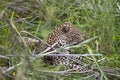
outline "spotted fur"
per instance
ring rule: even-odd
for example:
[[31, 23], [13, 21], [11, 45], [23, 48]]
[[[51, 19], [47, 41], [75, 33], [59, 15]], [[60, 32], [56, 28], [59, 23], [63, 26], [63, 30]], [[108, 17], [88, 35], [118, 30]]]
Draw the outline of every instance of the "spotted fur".
[[[47, 43], [51, 46], [55, 44], [56, 43], [57, 43], [53, 48], [56, 48], [54, 49], [59, 48], [62, 46], [70, 45], [72, 45], [70, 44], [75, 45], [81, 42], [82, 40], [83, 42], [83, 37], [79, 30], [74, 26], [70, 23], [69, 22], [65, 22], [65, 23], [55, 28], [54, 30], [50, 35], [47, 40]], [[68, 61], [64, 61], [67, 60], [63, 57], [55, 57], [45, 56], [44, 58], [46, 62], [49, 62], [50, 64], [59, 65], [60, 63], [67, 64]], [[66, 55], [67, 51], [63, 51], [61, 52], [57, 52], [60, 53], [65, 53]], [[52, 48], [48, 51], [54, 50]], [[48, 45], [47, 47], [49, 47]]]

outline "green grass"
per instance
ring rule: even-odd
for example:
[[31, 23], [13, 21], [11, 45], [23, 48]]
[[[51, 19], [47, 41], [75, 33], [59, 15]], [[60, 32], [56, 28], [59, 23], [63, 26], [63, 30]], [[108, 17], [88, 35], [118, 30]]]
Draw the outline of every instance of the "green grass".
[[[107, 80], [108, 77], [112, 80], [112, 77], [116, 79], [120, 79], [120, 75], [119, 71], [120, 67], [120, 1], [118, 0], [108, 0], [110, 1], [104, 0], [28, 0], [30, 1], [22, 0], [4, 0], [0, 2], [0, 55], [12, 55], [13, 57], [8, 56], [10, 65], [8, 67], [7, 58], [0, 57], [0, 69], [4, 71], [8, 70], [8, 72], [3, 74], [4, 73], [0, 72], [0, 79], [6, 80], [6, 79], [10, 80], [12, 78], [17, 80], [21, 80], [21, 78], [36, 80], [52, 80], [85, 80], [95, 80], [92, 74], [79, 74], [80, 73], [74, 74], [57, 74], [51, 71], [58, 71], [60, 67], [51, 66], [44, 63], [41, 58], [35, 60], [35, 62], [30, 62], [31, 59], [28, 57], [30, 53], [28, 48], [21, 50], [20, 46], [17, 40], [13, 41], [14, 34], [15, 35], [22, 39], [22, 36], [28, 36], [27, 34], [23, 33], [20, 32], [24, 30], [25, 30], [38, 37], [44, 40], [46, 40], [51, 31], [58, 25], [59, 25], [67, 21], [69, 21], [79, 29], [83, 35], [85, 39], [86, 40], [96, 36], [98, 36], [97, 40], [93, 40], [87, 44], [86, 43], [87, 46], [80, 47], [72, 49], [72, 53], [80, 54], [89, 53], [93, 50], [93, 52], [103, 54], [102, 61], [99, 63], [95, 61], [100, 59], [99, 58], [95, 58], [95, 60], [92, 56], [93, 62], [98, 66], [96, 67], [99, 73], [99, 70], [101, 74], [100, 76], [101, 80]], [[12, 20], [14, 27], [11, 31], [5, 15], [7, 15], [10, 20]], [[105, 73], [103, 69], [104, 69], [104, 66], [109, 68], [110, 67], [113, 71], [116, 70], [116, 72], [110, 73], [112, 72]], [[9, 71], [10, 68], [20, 63], [18, 62], [23, 62], [23, 64], [17, 67], [16, 67]], [[24, 42], [23, 44], [27, 47], [27, 46]], [[3, 70], [3, 67], [7, 69]], [[48, 72], [45, 71], [47, 70]], [[13, 76], [16, 75], [15, 77]]]

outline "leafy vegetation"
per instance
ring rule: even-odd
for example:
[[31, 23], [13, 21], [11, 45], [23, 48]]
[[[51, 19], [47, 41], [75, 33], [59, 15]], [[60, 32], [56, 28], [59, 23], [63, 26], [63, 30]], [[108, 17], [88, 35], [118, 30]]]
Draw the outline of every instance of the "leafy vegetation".
[[[93, 62], [97, 65], [97, 70], [100, 71], [101, 75], [99, 76], [101, 80], [119, 80], [120, 78], [120, 1], [118, 0], [64, 0], [2, 0], [0, 3], [0, 71], [1, 69], [0, 76], [0, 80], [2, 79], [4, 80], [8, 79], [9, 80], [13, 79], [20, 80], [30, 80], [28, 79], [37, 80], [54, 80], [95, 80], [95, 76], [94, 78], [93, 75], [88, 73], [84, 74], [75, 73], [71, 74], [69, 73], [65, 73], [65, 75], [58, 71], [61, 67], [51, 66], [47, 64], [45, 64], [42, 60], [42, 58], [37, 59], [33, 62], [29, 61], [33, 59], [34, 58], [32, 58], [27, 57], [31, 55], [29, 51], [30, 51], [29, 47], [24, 43], [25, 49], [21, 49], [20, 45], [17, 40], [18, 39], [14, 39], [15, 35], [22, 39], [22, 36], [30, 36], [21, 31], [27, 31], [35, 36], [36, 36], [45, 41], [50, 33], [56, 26], [68, 21], [69, 21], [79, 29], [83, 35], [85, 39], [86, 40], [96, 36], [98, 36], [98, 38], [81, 47], [75, 48], [71, 50], [71, 53], [81, 54], [88, 53], [98, 53], [103, 54], [103, 56], [100, 63], [98, 63], [96, 57], [91, 57], [93, 58]], [[10, 24], [13, 24], [11, 29]], [[6, 20], [8, 20], [9, 18], [10, 22]]]

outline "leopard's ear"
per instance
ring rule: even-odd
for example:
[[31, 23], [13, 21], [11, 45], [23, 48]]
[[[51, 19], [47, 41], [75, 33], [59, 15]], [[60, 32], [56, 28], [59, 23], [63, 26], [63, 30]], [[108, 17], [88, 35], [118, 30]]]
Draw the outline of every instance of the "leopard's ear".
[[65, 33], [69, 32], [69, 27], [65, 26], [63, 26], [62, 31]]

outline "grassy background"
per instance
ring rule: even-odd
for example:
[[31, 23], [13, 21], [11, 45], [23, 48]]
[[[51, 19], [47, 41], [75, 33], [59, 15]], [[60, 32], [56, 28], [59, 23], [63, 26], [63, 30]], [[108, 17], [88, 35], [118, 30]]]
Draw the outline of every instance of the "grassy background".
[[[88, 39], [95, 36], [98, 36], [98, 39], [88, 44], [89, 45], [91, 49], [96, 50], [96, 46], [94, 45], [98, 44], [98, 48], [97, 52], [98, 52], [104, 55], [106, 59], [103, 62], [100, 66], [106, 66], [116, 68], [120, 68], [120, 1], [118, 0], [66, 0], [4, 0], [0, 2], [0, 55], [25, 55], [28, 53], [19, 49], [19, 45], [14, 46], [13, 35], [15, 33], [10, 31], [9, 26], [4, 16], [5, 13], [10, 18], [14, 12], [14, 14], [12, 19], [13, 21], [15, 26], [18, 30], [19, 32], [23, 30], [25, 30], [42, 39], [45, 40], [49, 34], [56, 26], [61, 24], [67, 21], [69, 21], [79, 29], [83, 35], [85, 39]], [[69, 76], [69, 74], [65, 75], [58, 75], [53, 73], [53, 76], [50, 76], [50, 73], [48, 74], [44, 72], [38, 70], [43, 68], [45, 67], [39, 64], [44, 64], [41, 60], [37, 60], [32, 64], [26, 67], [23, 67], [26, 65], [23, 65], [17, 69], [18, 74], [14, 74], [17, 75], [16, 79], [17, 79], [21, 76], [26, 79], [37, 79], [42, 80], [46, 79], [47, 80], [52, 79], [57, 80], [61, 78], [61, 80], [74, 80], [85, 79], [85, 80], [90, 78], [87, 77], [90, 77], [89, 74], [86, 76], [77, 74], [75, 75]], [[7, 68], [12, 66], [16, 64], [20, 61], [27, 61], [26, 57], [21, 57], [17, 56], [19, 57], [10, 58], [10, 64], [12, 65], [6, 66], [8, 64], [5, 64], [6, 60], [7, 59], [0, 58], [0, 68], [5, 67]], [[79, 54], [82, 53], [89, 52], [85, 50], [87, 49], [83, 47], [84, 48], [81, 53], [80, 51], [82, 50], [75, 49], [75, 52]], [[26, 68], [31, 68], [27, 71]], [[23, 74], [24, 72], [25, 76]], [[92, 77], [91, 80], [93, 80]]]

